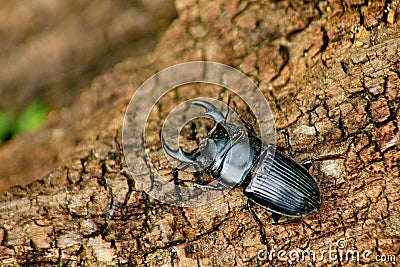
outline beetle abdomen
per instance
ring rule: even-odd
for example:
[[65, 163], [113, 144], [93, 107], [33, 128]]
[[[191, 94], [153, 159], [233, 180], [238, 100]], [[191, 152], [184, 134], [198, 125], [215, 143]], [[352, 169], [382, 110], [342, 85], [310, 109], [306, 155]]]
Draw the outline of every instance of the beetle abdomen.
[[[315, 212], [322, 203], [322, 196], [318, 185], [315, 179], [305, 168], [290, 157], [277, 150], [272, 154], [272, 148], [268, 148], [265, 158], [261, 157], [262, 162], [254, 174], [249, 185], [245, 188], [244, 193], [255, 203], [275, 213], [291, 217], [301, 217]], [[264, 166], [270, 166], [269, 169]]]

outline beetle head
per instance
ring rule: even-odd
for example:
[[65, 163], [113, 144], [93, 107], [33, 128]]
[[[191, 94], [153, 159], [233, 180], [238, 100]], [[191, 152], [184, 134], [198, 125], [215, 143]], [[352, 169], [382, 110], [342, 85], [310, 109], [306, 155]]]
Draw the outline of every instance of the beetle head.
[[196, 105], [203, 107], [206, 110], [205, 115], [211, 117], [215, 122], [215, 126], [208, 134], [209, 138], [201, 141], [198, 148], [189, 153], [184, 152], [180, 146], [177, 150], [171, 149], [166, 143], [164, 139], [161, 136], [161, 140], [164, 151], [172, 158], [186, 164], [186, 166], [193, 166], [198, 169], [202, 169], [209, 173], [216, 172], [219, 167], [219, 164], [226, 153], [226, 144], [229, 142], [231, 127], [239, 128], [231, 124], [226, 123], [223, 115], [215, 106], [208, 102], [201, 100], [195, 100], [190, 103]]

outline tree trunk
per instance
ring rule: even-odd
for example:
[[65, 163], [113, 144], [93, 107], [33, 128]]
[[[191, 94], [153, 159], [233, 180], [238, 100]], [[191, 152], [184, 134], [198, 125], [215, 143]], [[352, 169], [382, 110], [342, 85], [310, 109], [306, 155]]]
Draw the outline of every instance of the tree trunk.
[[[398, 20], [397, 1], [326, 1], [301, 3], [297, 1], [177, 1], [178, 19], [172, 23], [152, 55], [141, 58], [129, 59], [116, 66], [112, 72], [98, 77], [73, 107], [53, 119], [54, 123], [36, 134], [21, 136], [16, 140], [29, 140], [39, 135], [48, 137], [50, 146], [63, 140], [55, 140], [54, 128], [78, 131], [81, 140], [46, 177], [25, 186], [14, 187], [2, 196], [0, 219], [0, 258], [3, 265], [101, 265], [166, 266], [252, 266], [256, 265], [285, 266], [289, 264], [325, 266], [357, 265], [357, 257], [346, 260], [346, 255], [359, 251], [359, 263], [381, 264], [375, 260], [399, 261], [400, 235], [400, 183], [399, 179], [400, 137], [400, 30]], [[242, 71], [254, 80], [266, 97], [274, 113], [279, 145], [284, 145], [283, 133], [288, 133], [290, 146], [297, 161], [334, 155], [343, 156], [315, 163], [310, 171], [319, 180], [323, 195], [323, 204], [317, 213], [299, 220], [289, 220], [278, 225], [270, 224], [270, 213], [260, 208], [255, 208], [264, 226], [270, 251], [265, 258], [265, 246], [260, 242], [258, 226], [246, 209], [246, 199], [240, 188], [232, 190], [224, 197], [208, 205], [195, 208], [182, 208], [165, 204], [153, 199], [137, 187], [124, 162], [121, 133], [123, 117], [130, 99], [137, 88], [150, 76], [168, 66], [192, 60], [216, 61], [230, 65]], [[29, 153], [15, 141], [7, 147], [14, 153]], [[315, 259], [302, 256], [306, 250], [315, 252]], [[336, 254], [328, 250], [339, 250]]]

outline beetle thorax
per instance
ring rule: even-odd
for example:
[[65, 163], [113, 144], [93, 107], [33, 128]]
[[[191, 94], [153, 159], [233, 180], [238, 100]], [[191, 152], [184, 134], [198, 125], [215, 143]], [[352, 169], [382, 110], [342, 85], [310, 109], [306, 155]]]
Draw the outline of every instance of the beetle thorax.
[[218, 179], [219, 183], [229, 188], [241, 185], [246, 177], [251, 167], [255, 153], [250, 144], [247, 132], [243, 129], [235, 125], [227, 123], [217, 124], [214, 131], [211, 133], [209, 138], [200, 143], [199, 150], [200, 154], [196, 159], [196, 165], [205, 170], [205, 172], [212, 174], [215, 179]]

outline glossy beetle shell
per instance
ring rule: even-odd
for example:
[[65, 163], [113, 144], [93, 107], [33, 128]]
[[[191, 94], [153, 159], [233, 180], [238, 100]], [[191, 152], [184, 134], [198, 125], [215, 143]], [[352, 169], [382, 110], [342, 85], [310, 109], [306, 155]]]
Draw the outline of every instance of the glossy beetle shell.
[[[206, 172], [212, 174], [214, 178], [218, 180], [220, 186], [215, 187], [202, 185], [207, 189], [231, 188], [240, 186], [244, 186], [244, 193], [250, 201], [272, 212], [272, 219], [276, 223], [280, 216], [297, 217], [305, 216], [317, 211], [322, 202], [322, 194], [317, 182], [307, 169], [287, 155], [277, 150], [272, 146], [268, 146], [265, 151], [261, 151], [262, 141], [252, 132], [226, 122], [224, 116], [210, 103], [199, 99], [191, 103], [204, 107], [206, 110], [205, 114], [213, 118], [216, 124], [214, 128], [208, 135], [207, 144], [189, 153], [183, 152], [181, 148], [172, 151], [162, 139], [163, 147], [167, 154], [175, 159], [193, 166], [201, 167]], [[249, 156], [241, 158], [241, 153]], [[247, 141], [242, 140], [245, 135]]]
[[[276, 149], [273, 153], [269, 153], [264, 157], [258, 170], [254, 173], [248, 186], [244, 189], [244, 193], [251, 201], [264, 208], [278, 214], [290, 217], [300, 217], [308, 215], [315, 212], [322, 203], [322, 197], [320, 189], [314, 177], [301, 165], [292, 158]], [[265, 164], [271, 167], [264, 173], [262, 169]], [[268, 164], [271, 160], [273, 164]]]

